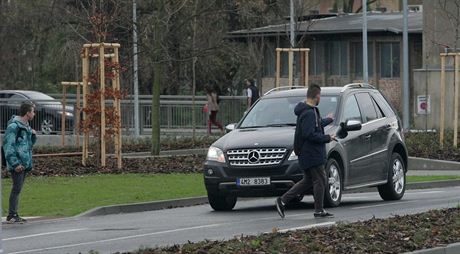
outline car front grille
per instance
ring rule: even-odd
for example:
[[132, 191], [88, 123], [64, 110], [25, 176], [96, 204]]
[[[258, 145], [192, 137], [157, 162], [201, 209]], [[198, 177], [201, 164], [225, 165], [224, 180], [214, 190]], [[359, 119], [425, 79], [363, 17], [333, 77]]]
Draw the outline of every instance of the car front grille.
[[236, 149], [227, 151], [227, 157], [230, 165], [233, 166], [249, 167], [258, 166], [264, 166], [277, 165], [281, 163], [286, 154], [287, 148], [259, 148], [257, 149]]

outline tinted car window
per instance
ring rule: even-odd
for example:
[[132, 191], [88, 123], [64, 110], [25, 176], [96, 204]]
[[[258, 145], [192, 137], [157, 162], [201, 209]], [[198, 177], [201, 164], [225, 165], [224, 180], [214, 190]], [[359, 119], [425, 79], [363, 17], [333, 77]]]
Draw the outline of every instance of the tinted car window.
[[377, 113], [377, 117], [380, 118], [386, 117], [385, 116], [385, 115], [382, 110], [378, 105], [374, 98], [372, 98], [372, 101], [375, 109]]
[[373, 93], [373, 97], [375, 98], [377, 103], [381, 109], [382, 109], [386, 116], [390, 116], [394, 114], [394, 112], [396, 112], [388, 102], [386, 98], [380, 93]]
[[361, 122], [362, 122], [361, 114], [356, 99], [354, 95], [352, 95], [347, 98], [347, 99], [344, 106], [343, 121], [344, 122], [351, 120], [355, 120]]
[[367, 93], [358, 93], [360, 94], [356, 94], [356, 97], [363, 116], [363, 123], [364, 123], [377, 119], [377, 114], [374, 107], [372, 100], [369, 94]]
[[[295, 97], [273, 98], [259, 100], [244, 119], [239, 127], [240, 128], [263, 127], [273, 125], [295, 125], [297, 116], [294, 113], [295, 106], [300, 102], [305, 100], [305, 97]], [[322, 96], [321, 101], [318, 107], [323, 117], [330, 113], [335, 114], [337, 106], [337, 96]]]

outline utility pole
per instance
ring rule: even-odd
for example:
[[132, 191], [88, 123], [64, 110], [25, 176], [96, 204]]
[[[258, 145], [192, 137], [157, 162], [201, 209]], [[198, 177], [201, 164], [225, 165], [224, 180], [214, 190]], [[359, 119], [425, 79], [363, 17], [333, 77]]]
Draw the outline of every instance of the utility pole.
[[408, 7], [407, 0], [403, 0], [403, 125], [404, 129], [408, 130], [410, 126], [410, 116], [409, 103], [410, 97], [409, 92], [410, 94], [409, 83], [409, 76], [408, 41]]
[[363, 79], [364, 83], [368, 84], [368, 57], [367, 28], [367, 0], [362, 0], [363, 24], [362, 34], [363, 40], [363, 48], [362, 46], [363, 54], [362, 52], [363, 58]]
[[[294, 1], [290, 0], [290, 48], [294, 48], [295, 46], [295, 35], [294, 24], [295, 26], [294, 19], [294, 14], [295, 16], [294, 9]], [[289, 68], [289, 86], [293, 86], [295, 82], [295, 72], [294, 59], [294, 55], [293, 51], [289, 51], [288, 53], [289, 57], [288, 58], [289, 64], [288, 62]]]
[[138, 75], [138, 49], [137, 26], [137, 13], [136, 15], [137, 9], [136, 0], [133, 0], [133, 69], [133, 78], [134, 88], [133, 86], [134, 94], [134, 133], [135, 137], [139, 137], [140, 135], [140, 128], [139, 123], [140, 125], [139, 112], [139, 98]]

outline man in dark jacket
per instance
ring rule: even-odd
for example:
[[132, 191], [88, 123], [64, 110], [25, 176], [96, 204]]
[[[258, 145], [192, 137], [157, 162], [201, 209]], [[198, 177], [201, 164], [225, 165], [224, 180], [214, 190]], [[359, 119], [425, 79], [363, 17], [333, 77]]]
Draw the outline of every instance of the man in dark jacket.
[[296, 153], [300, 151], [298, 155], [300, 168], [302, 169], [304, 174], [303, 179], [296, 184], [282, 196], [276, 199], [275, 205], [280, 216], [284, 218], [285, 205], [294, 198], [305, 193], [305, 191], [311, 188], [310, 179], [313, 181], [313, 191], [315, 211], [314, 218], [333, 217], [333, 214], [326, 212], [323, 207], [324, 195], [326, 187], [326, 183], [327, 179], [325, 170], [326, 158], [326, 149], [325, 144], [330, 142], [336, 140], [335, 135], [324, 135], [324, 127], [333, 122], [333, 118], [329, 117], [324, 119], [321, 118], [317, 105], [320, 103], [321, 89], [318, 85], [312, 85], [308, 87], [306, 103], [301, 102], [295, 107], [294, 111], [297, 116], [297, 123], [295, 139], [295, 144], [300, 148]]
[[249, 109], [259, 98], [259, 89], [255, 86], [255, 82], [254, 79], [246, 79], [245, 82], [247, 89], [246, 94], [247, 92], [247, 108], [249, 111]]

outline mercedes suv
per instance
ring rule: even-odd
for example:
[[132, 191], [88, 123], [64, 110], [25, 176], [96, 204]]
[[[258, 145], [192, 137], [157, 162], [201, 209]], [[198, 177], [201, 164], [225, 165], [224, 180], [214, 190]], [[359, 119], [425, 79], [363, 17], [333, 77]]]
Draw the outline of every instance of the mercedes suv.
[[[323, 117], [329, 114], [333, 114], [334, 122], [325, 128], [326, 134], [336, 134], [339, 140], [326, 144], [327, 161], [326, 170], [328, 177], [327, 190], [325, 194], [325, 206], [339, 206], [343, 191], [359, 188], [376, 186], [383, 200], [398, 200], [404, 196], [408, 158], [401, 122], [394, 109], [378, 90], [367, 84], [350, 84], [343, 87], [323, 87], [321, 93], [321, 101], [318, 107]], [[210, 146], [204, 166], [204, 180], [210, 205], [215, 210], [233, 210], [238, 197], [257, 197], [280, 196], [296, 183], [302, 179], [303, 175], [298, 163], [298, 158], [293, 151], [294, 135], [296, 123], [294, 108], [298, 103], [306, 99], [307, 88], [295, 89], [290, 88], [285, 90], [279, 89], [267, 93], [256, 102], [238, 124], [227, 126], [231, 131]], [[300, 202], [304, 196], [300, 196], [293, 202]], [[311, 190], [304, 194], [313, 194]]]

